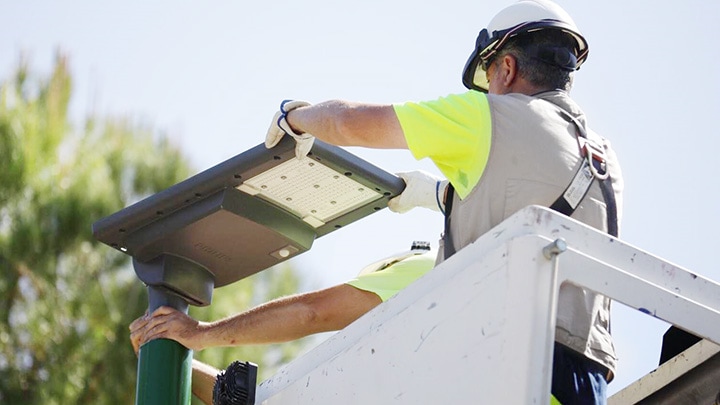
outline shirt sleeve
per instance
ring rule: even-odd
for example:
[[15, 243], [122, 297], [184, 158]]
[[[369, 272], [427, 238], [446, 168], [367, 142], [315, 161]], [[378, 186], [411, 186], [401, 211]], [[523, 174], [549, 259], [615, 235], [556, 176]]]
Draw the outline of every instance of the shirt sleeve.
[[487, 162], [491, 145], [492, 126], [489, 102], [485, 94], [477, 91], [469, 91], [465, 93], [452, 95], [430, 101], [395, 104], [394, 108], [410, 150], [416, 159], [430, 158], [452, 184], [462, 199], [465, 197], [479, 181]]
[[362, 290], [372, 292], [376, 294], [384, 301], [385, 301], [403, 289], [426, 273], [434, 267], [436, 253], [430, 252], [422, 254], [415, 255], [393, 264], [383, 269], [376, 272], [361, 275], [354, 279], [348, 281], [347, 284]]

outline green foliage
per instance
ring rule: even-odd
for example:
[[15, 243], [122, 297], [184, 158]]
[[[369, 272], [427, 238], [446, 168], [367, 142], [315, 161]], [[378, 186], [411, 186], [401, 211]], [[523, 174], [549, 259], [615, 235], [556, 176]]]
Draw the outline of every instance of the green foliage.
[[[0, 84], [0, 292], [0, 404], [126, 404], [134, 401], [137, 362], [128, 339], [128, 324], [147, 309], [146, 291], [134, 274], [126, 256], [95, 241], [90, 232], [92, 223], [147, 195], [161, 190], [187, 177], [190, 172], [184, 156], [167, 139], [127, 118], [88, 117], [80, 128], [74, 128], [67, 115], [73, 84], [66, 59], [58, 55], [52, 74], [47, 78], [34, 78], [25, 62], [21, 62], [13, 79]], [[249, 281], [228, 288], [230, 298], [217, 294], [209, 317], [243, 309], [258, 297], [251, 292], [256, 288]], [[289, 268], [259, 278], [268, 290], [284, 281], [291, 283], [272, 293], [292, 293], [297, 282]], [[210, 363], [220, 368], [239, 356], [228, 352]], [[261, 348], [251, 356], [258, 362], [266, 361]]]

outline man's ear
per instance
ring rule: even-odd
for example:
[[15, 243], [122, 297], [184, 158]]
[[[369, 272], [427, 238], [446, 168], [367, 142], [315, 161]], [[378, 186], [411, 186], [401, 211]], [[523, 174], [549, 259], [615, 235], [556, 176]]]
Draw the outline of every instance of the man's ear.
[[507, 54], [502, 57], [503, 58], [499, 61], [500, 75], [500, 79], [504, 87], [509, 88], [513, 85], [517, 77], [517, 62], [514, 56]]

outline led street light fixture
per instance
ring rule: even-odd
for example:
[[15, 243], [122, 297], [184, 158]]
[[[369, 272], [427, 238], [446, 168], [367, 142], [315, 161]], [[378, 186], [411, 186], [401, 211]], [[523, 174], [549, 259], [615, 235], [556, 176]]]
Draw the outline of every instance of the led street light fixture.
[[210, 298], [208, 291], [231, 283], [307, 251], [316, 239], [386, 207], [389, 199], [399, 194], [405, 186], [403, 181], [342, 149], [316, 140], [308, 157], [300, 160], [294, 156], [295, 141], [287, 136], [271, 150], [261, 144], [173, 186], [94, 223], [93, 232], [95, 238], [116, 249], [133, 257], [137, 274], [146, 284], [161, 287], [188, 299], [194, 305], [208, 305]]

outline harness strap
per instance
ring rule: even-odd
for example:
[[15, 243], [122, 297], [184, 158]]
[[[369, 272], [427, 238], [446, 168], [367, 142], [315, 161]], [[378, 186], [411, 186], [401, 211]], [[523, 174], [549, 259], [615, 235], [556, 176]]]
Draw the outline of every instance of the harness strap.
[[572, 181], [568, 187], [549, 208], [568, 216], [571, 216], [581, 201], [586, 195], [595, 179], [599, 180], [599, 186], [606, 205], [606, 211], [607, 233], [618, 238], [619, 231], [615, 196], [605, 157], [603, 145], [597, 145], [589, 138], [583, 125], [573, 116], [561, 107], [557, 106], [561, 116], [576, 127], [576, 135], [581, 154], [584, 159]]
[[452, 256], [456, 252], [452, 235], [450, 231], [450, 227], [451, 215], [455, 193], [452, 183], [448, 183], [446, 191], [445, 211], [445, 215], [443, 239], [443, 258], [445, 260]]

